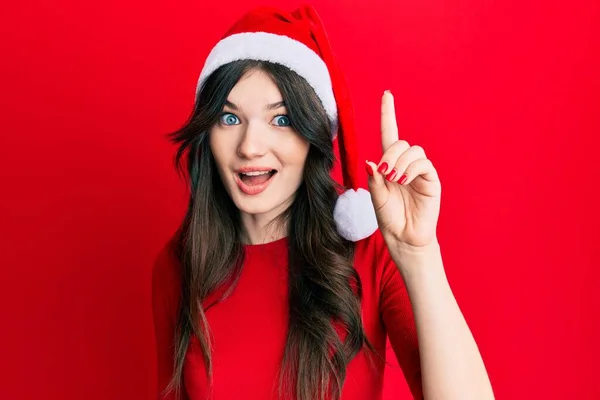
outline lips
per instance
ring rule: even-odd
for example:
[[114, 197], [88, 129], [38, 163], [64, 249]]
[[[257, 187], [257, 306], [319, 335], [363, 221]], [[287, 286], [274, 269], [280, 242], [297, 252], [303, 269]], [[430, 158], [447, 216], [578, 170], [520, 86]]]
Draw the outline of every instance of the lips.
[[244, 168], [236, 170], [235, 179], [236, 183], [242, 192], [248, 195], [256, 195], [264, 191], [269, 186], [277, 172], [277, 170], [264, 167], [255, 167], [253, 168]]

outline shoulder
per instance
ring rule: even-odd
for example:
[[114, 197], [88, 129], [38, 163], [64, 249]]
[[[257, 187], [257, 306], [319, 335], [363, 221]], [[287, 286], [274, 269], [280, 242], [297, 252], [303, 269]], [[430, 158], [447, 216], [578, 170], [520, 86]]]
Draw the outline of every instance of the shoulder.
[[354, 266], [358, 273], [365, 288], [367, 291], [370, 286], [373, 291], [373, 295], [379, 294], [383, 288], [383, 284], [389, 279], [390, 274], [393, 274], [397, 269], [390, 255], [381, 231], [378, 228], [373, 234], [366, 238], [355, 243]]
[[152, 296], [155, 307], [159, 303], [172, 303], [178, 299], [181, 288], [182, 271], [180, 261], [177, 252], [177, 247], [174, 239], [170, 239], [160, 248], [155, 257], [152, 269]]
[[355, 243], [355, 264], [358, 266], [362, 266], [369, 265], [371, 268], [380, 269], [391, 260], [388, 250], [381, 232], [378, 228], [373, 234], [366, 238]]
[[174, 239], [170, 239], [159, 249], [154, 258], [153, 271], [152, 269], [153, 277], [165, 277], [171, 275], [177, 275], [180, 271], [180, 263], [176, 251], [176, 244]]

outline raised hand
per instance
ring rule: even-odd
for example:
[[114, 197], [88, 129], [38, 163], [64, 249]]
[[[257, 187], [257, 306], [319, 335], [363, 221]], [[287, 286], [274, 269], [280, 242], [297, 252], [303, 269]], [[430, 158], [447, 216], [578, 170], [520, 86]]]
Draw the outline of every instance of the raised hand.
[[368, 161], [366, 166], [369, 176], [369, 189], [380, 229], [386, 240], [394, 239], [407, 245], [418, 247], [426, 246], [437, 240], [436, 230], [440, 207], [441, 193], [441, 184], [433, 164], [426, 156], [423, 148], [399, 139], [395, 113], [393, 95], [387, 90], [382, 97], [381, 112], [381, 138], [383, 155], [378, 164]]

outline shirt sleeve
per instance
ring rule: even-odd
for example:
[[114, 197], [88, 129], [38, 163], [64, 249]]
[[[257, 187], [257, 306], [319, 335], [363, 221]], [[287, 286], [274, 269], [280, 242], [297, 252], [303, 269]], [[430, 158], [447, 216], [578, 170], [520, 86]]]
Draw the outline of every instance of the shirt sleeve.
[[382, 235], [377, 230], [376, 247], [378, 268], [381, 273], [380, 313], [394, 352], [414, 398], [419, 400], [423, 399], [420, 359], [415, 321], [409, 297], [401, 275], [388, 250]]
[[176, 400], [175, 394], [171, 391], [166, 397], [162, 393], [170, 381], [174, 370], [174, 338], [180, 299], [180, 273], [178, 269], [178, 264], [168, 245], [159, 252], [154, 264], [152, 274], [152, 302], [153, 322], [155, 335], [157, 367], [157, 392], [156, 399], [161, 400]]

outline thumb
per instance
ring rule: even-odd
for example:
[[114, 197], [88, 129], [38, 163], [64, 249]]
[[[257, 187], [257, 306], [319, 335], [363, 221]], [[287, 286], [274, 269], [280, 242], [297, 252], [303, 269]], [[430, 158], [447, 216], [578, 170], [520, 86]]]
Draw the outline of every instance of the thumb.
[[381, 207], [387, 202], [389, 195], [389, 191], [386, 185], [385, 180], [383, 175], [377, 171], [377, 164], [367, 160], [366, 165], [367, 172], [369, 176], [368, 181], [368, 185], [372, 200], [375, 210], [377, 210]]

